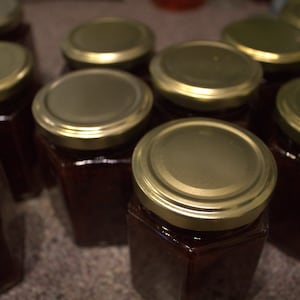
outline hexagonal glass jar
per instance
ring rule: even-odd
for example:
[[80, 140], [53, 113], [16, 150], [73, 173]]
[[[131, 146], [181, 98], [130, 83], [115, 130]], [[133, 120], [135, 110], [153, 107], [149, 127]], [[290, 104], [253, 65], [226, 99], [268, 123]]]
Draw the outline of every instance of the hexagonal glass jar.
[[265, 210], [276, 182], [276, 164], [269, 150], [260, 139], [249, 132], [231, 124], [213, 119], [197, 118], [189, 118], [170, 122], [155, 128], [142, 138], [135, 149], [132, 160], [135, 188], [135, 194], [129, 206], [128, 219], [129, 242], [133, 285], [144, 298], [154, 300], [165, 299], [169, 300], [182, 299], [245, 299], [253, 277], [268, 231], [268, 225]]

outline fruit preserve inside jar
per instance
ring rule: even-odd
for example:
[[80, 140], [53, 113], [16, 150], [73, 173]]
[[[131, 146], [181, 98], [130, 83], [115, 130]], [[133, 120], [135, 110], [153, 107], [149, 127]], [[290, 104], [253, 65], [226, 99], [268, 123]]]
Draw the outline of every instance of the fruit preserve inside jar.
[[300, 91], [299, 86], [300, 82], [299, 78], [285, 83], [278, 92], [276, 103], [275, 114], [275, 118], [276, 127], [274, 127], [271, 138], [269, 140], [269, 146], [277, 162], [278, 168], [278, 183], [274, 193], [274, 198], [270, 204], [270, 240], [282, 250], [289, 254], [299, 258], [300, 256], [300, 242], [294, 237], [299, 234], [300, 222], [298, 216], [298, 212], [300, 208], [299, 200], [297, 195], [300, 191], [299, 185], [297, 179], [300, 175], [300, 129], [299, 125], [300, 115], [300, 110], [299, 101]]
[[151, 131], [140, 141], [135, 149], [132, 160], [135, 189], [135, 193], [130, 202], [128, 213], [128, 224], [132, 277], [133, 285], [144, 298], [153, 300], [164, 299], [172, 300], [180, 298], [185, 299], [245, 299], [253, 277], [268, 231], [268, 225], [265, 209], [275, 185], [276, 179], [276, 166], [270, 151], [258, 138], [249, 132], [226, 122], [203, 118], [190, 118], [170, 122], [160, 126]]
[[0, 154], [5, 172], [9, 182], [14, 197], [18, 200], [38, 195], [42, 186], [38, 170], [36, 155], [33, 138], [34, 124], [31, 112], [31, 104], [35, 93], [38, 87], [33, 79], [32, 72], [32, 60], [31, 56], [27, 50], [18, 44], [7, 42], [0, 42], [0, 104], [0, 135], [1, 143]]
[[192, 41], [175, 45], [165, 49], [156, 55], [152, 60], [150, 66], [150, 71], [153, 84], [156, 90], [156, 98], [155, 107], [162, 122], [184, 117], [195, 117], [197, 116], [217, 118], [233, 122], [249, 129], [250, 123], [252, 106], [257, 96], [257, 88], [262, 78], [262, 71], [260, 65], [247, 56], [232, 47], [220, 42], [208, 41]]
[[131, 176], [131, 156], [136, 140], [146, 128], [152, 104], [152, 94], [149, 88], [140, 80], [134, 76], [124, 72], [107, 69], [91, 69], [69, 73], [57, 81], [44, 87], [35, 98], [33, 106], [33, 112], [38, 127], [36, 136], [42, 168], [54, 207], [67, 230], [71, 230], [75, 242], [82, 246], [92, 246], [102, 244], [120, 244], [126, 242], [127, 238], [126, 229], [126, 208], [132, 191]]
[[0, 293], [5, 291], [21, 281], [23, 274], [24, 246], [24, 220], [18, 212], [15, 204], [13, 201], [6, 177], [3, 171], [2, 165], [0, 165], [0, 194], [1, 192], [0, 201], [0, 267]]

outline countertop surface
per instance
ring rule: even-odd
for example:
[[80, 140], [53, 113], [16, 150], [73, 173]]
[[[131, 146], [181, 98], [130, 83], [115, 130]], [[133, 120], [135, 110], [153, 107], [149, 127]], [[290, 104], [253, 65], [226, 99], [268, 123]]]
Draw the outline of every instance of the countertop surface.
[[[56, 217], [50, 203], [47, 193], [43, 192], [40, 197], [26, 201], [20, 205], [26, 216], [26, 224], [27, 236], [26, 245], [25, 276], [24, 281], [4, 294], [0, 296], [0, 300], [33, 300], [37, 299], [48, 300], [136, 300], [141, 299], [131, 286], [128, 247], [97, 247], [86, 249], [79, 248], [74, 245]], [[255, 2], [248, 0], [209, 0], [202, 6], [194, 10], [182, 12], [173, 12], [162, 10], [153, 5], [150, 0], [112, 0], [108, 1], [94, 0], [85, 1], [75, 0], [23, 0], [25, 18], [32, 27], [42, 81], [46, 83], [58, 77], [63, 67], [63, 60], [59, 47], [62, 39], [71, 28], [79, 23], [92, 18], [102, 16], [128, 16], [142, 21], [150, 26], [156, 34], [157, 44], [157, 50], [177, 42], [195, 39], [218, 40], [222, 29], [227, 23], [250, 15], [269, 11], [269, 7], [263, 2]], [[300, 264], [298, 260], [289, 256], [271, 244], [267, 243], [262, 255], [250, 292], [250, 299], [257, 300], [300, 300]]]

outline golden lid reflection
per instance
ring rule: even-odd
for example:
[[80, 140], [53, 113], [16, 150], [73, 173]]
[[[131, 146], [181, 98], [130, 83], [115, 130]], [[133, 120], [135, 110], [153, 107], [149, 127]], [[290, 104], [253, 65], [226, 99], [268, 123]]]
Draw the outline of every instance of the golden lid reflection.
[[54, 143], [69, 148], [87, 150], [106, 148], [122, 144], [126, 142], [140, 131], [143, 123], [151, 110], [153, 98], [151, 91], [148, 86], [136, 77], [125, 72], [106, 69], [91, 69], [73, 72], [66, 75], [54, 82], [47, 85], [39, 91], [33, 102], [33, 115], [43, 134]]
[[21, 5], [19, 0], [0, 0], [0, 34], [8, 32], [12, 30], [18, 26], [20, 24], [22, 17]]
[[281, 87], [277, 95], [276, 104], [276, 110], [277, 122], [281, 129], [298, 144], [300, 144], [300, 78], [290, 81]]
[[243, 52], [249, 55], [254, 59], [259, 62], [277, 65], [299, 63], [300, 61], [300, 32], [298, 29], [279, 18], [271, 15], [261, 15], [252, 17], [239, 21], [230, 24], [225, 27], [222, 33], [222, 39], [226, 42], [234, 46]]
[[26, 79], [30, 77], [32, 70], [32, 58], [28, 51], [23, 47], [17, 44], [13, 43], [0, 41], [0, 101], [4, 101], [8, 99], [22, 88], [24, 83]]
[[225, 230], [242, 226], [255, 220], [264, 209], [275, 186], [277, 170], [275, 162], [271, 153], [262, 141], [248, 131], [228, 123], [206, 118], [191, 118], [176, 120], [157, 127], [146, 135], [138, 144], [133, 154], [132, 165], [137, 195], [143, 205], [168, 222], [176, 226], [187, 229], [208, 231]]
[[227, 44], [211, 41], [191, 41], [172, 46], [163, 50], [154, 57], [150, 64], [150, 71], [153, 82], [157, 89], [167, 98], [178, 105], [197, 110], [206, 111], [238, 107], [248, 101], [251, 94], [257, 87], [262, 77], [262, 73], [261, 66], [250, 58]]
[[66, 37], [62, 45], [62, 50], [65, 57], [75, 68], [79, 68], [92, 66], [117, 67], [125, 69], [129, 69], [138, 63], [144, 57], [153, 51], [154, 43], [154, 37], [152, 31], [145, 25], [137, 21], [125, 18], [111, 17], [99, 18], [82, 24], [73, 29]]

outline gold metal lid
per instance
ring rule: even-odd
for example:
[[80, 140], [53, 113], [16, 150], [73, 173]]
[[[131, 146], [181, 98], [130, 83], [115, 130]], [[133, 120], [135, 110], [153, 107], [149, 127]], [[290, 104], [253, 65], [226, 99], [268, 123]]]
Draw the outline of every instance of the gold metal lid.
[[20, 23], [22, 19], [22, 16], [21, 5], [19, 0], [0, 0], [0, 34], [8, 32], [16, 28]]
[[281, 17], [286, 21], [292, 24], [298, 28], [300, 28], [300, 2], [295, 0], [288, 0], [282, 8], [280, 13], [280, 17]]
[[56, 81], [47, 85], [39, 91], [34, 100], [32, 107], [33, 115], [43, 134], [55, 144], [68, 148], [85, 150], [101, 149], [116, 146], [122, 144], [140, 131], [143, 124], [151, 109], [153, 100], [152, 92], [146, 84], [136, 77], [126, 72], [108, 69], [89, 69], [69, 73]]
[[296, 28], [279, 18], [271, 15], [261, 15], [252, 17], [239, 21], [230, 24], [225, 27], [222, 33], [222, 39], [226, 42], [234, 46], [241, 51], [251, 56], [255, 60], [262, 63], [265, 71], [273, 72], [283, 70], [292, 65], [300, 63], [300, 31]]
[[277, 95], [276, 104], [276, 121], [282, 131], [298, 144], [300, 144], [300, 78], [296, 79], [288, 82], [281, 87]]
[[192, 41], [178, 44], [165, 49], [156, 55], [152, 60], [150, 64], [150, 71], [153, 82], [157, 89], [168, 99], [178, 105], [196, 110], [207, 111], [238, 107], [248, 101], [251, 94], [257, 87], [261, 80], [262, 76], [261, 66], [246, 55], [226, 44], [213, 41]]
[[166, 123], [151, 131], [142, 138], [134, 150], [132, 161], [132, 165], [137, 195], [142, 205], [171, 224], [186, 229], [205, 231], [213, 231], [226, 230], [239, 227], [252, 222], [259, 216], [266, 206], [275, 185], [277, 177], [277, 168], [273, 157], [271, 153], [261, 140], [251, 133], [229, 123], [207, 118], [187, 118]]
[[65, 57], [73, 67], [77, 68], [94, 67], [116, 67], [124, 69], [130, 69], [140, 62], [143, 58], [153, 51], [154, 43], [154, 37], [152, 31], [145, 25], [137, 21], [125, 18], [113, 17], [96, 19], [80, 25], [73, 29], [66, 37], [62, 44], [62, 51]]
[[8, 42], [0, 41], [0, 102], [8, 100], [9, 98], [22, 89], [24, 84], [31, 75], [32, 71], [32, 58], [28, 50], [18, 44]]

